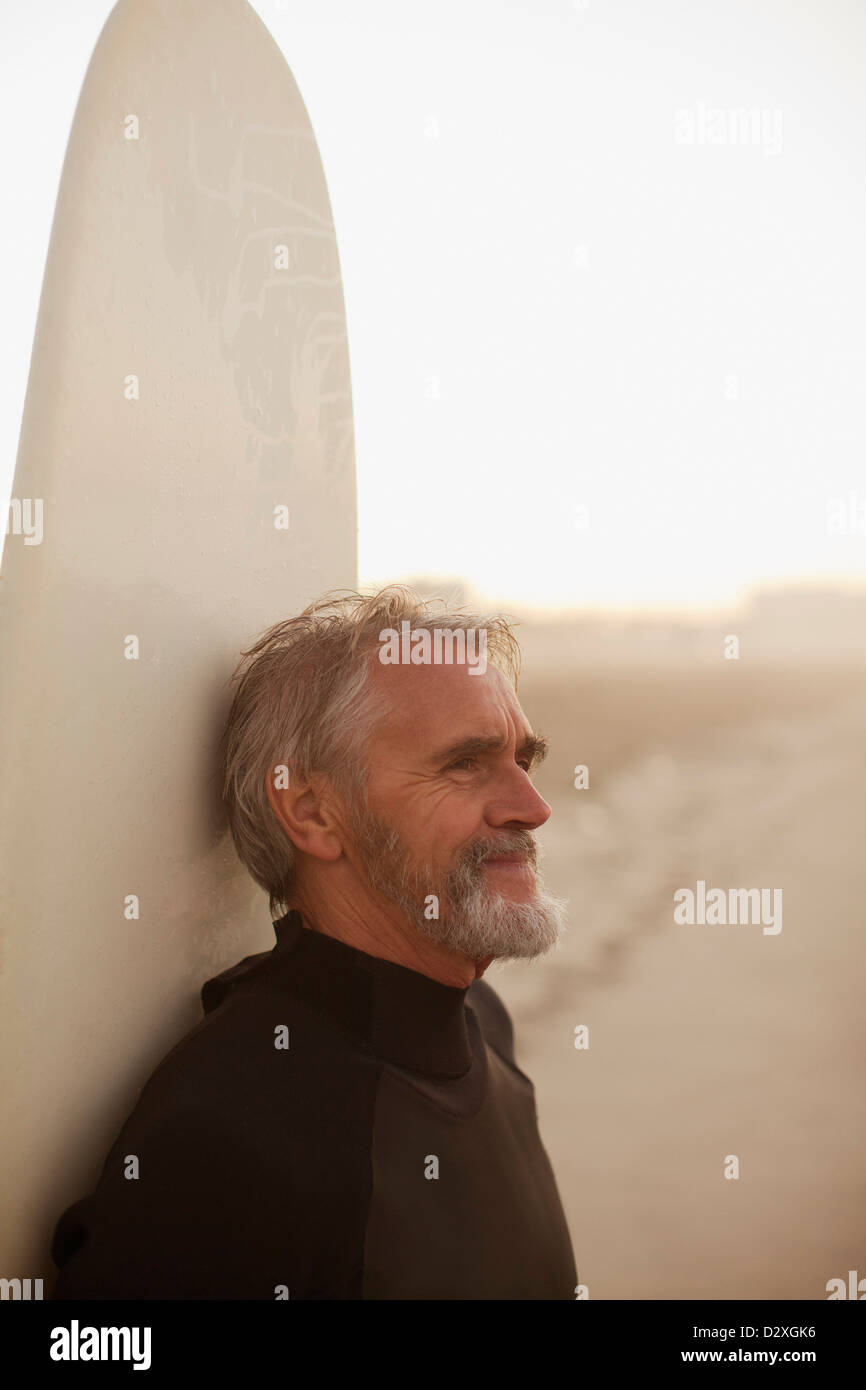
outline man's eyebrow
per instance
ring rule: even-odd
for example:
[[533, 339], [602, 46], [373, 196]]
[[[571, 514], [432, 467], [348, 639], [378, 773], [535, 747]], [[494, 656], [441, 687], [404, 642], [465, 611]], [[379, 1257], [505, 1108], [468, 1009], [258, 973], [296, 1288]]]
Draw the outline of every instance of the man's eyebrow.
[[538, 734], [533, 734], [525, 740], [518, 752], [524, 756], [529, 756], [531, 767], [539, 764], [547, 757], [549, 749], [549, 742], [545, 736]]
[[[502, 751], [508, 740], [498, 735], [488, 736], [472, 735], [439, 750], [432, 755], [431, 761], [438, 765], [448, 762], [492, 752]], [[547, 739], [541, 735], [527, 735], [516, 751], [516, 757], [529, 758], [531, 767], [538, 764], [547, 756], [549, 745]]]

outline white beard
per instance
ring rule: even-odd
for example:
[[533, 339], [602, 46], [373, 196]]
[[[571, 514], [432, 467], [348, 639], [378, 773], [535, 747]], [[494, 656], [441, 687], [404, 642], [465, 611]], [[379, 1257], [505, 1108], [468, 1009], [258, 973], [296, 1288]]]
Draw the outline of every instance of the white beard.
[[[420, 871], [413, 869], [410, 855], [398, 832], [370, 812], [354, 809], [352, 815], [354, 834], [372, 887], [397, 905], [425, 938], [464, 953], [474, 960], [491, 956], [500, 959], [534, 958], [556, 945], [566, 927], [567, 902], [546, 891], [536, 870], [536, 895], [529, 901], [515, 902], [490, 889], [480, 863], [491, 854], [524, 853], [530, 866], [535, 870], [538, 847], [529, 832], [505, 832], [494, 839], [474, 843], [444, 877], [444, 883], [437, 883], [437, 875], [429, 866]], [[429, 897], [438, 898], [438, 918], [427, 918]]]

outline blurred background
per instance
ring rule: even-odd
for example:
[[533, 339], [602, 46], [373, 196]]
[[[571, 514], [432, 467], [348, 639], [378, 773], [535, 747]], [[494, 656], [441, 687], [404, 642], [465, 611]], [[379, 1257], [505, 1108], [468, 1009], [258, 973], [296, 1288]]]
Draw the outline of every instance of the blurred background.
[[[581, 1280], [592, 1298], [825, 1298], [827, 1280], [866, 1270], [864, 1146], [864, 791], [866, 767], [866, 428], [862, 407], [866, 343], [866, 128], [863, 79], [866, 13], [856, 0], [729, 0], [697, 6], [685, 0], [447, 0], [433, 7], [390, 0], [262, 0], [254, 6], [284, 52], [309, 109], [329, 182], [346, 294], [357, 438], [361, 586], [399, 581], [517, 617], [526, 662], [518, 693], [531, 723], [552, 742], [537, 784], [554, 811], [542, 834], [548, 886], [570, 900], [569, 933], [555, 956], [488, 973], [515, 1017], [519, 1062], [536, 1083], [541, 1128], [566, 1206]], [[1, 450], [8, 497], [54, 199], [78, 89], [111, 0], [6, 0], [1, 21], [0, 146], [13, 201], [0, 227], [5, 267]], [[783, 930], [674, 924], [673, 891], [702, 879], [710, 886], [783, 889]], [[739, 1157], [739, 1179], [724, 1178], [727, 1155]], [[589, 1048], [574, 1048], [577, 1026], [589, 1028]]]

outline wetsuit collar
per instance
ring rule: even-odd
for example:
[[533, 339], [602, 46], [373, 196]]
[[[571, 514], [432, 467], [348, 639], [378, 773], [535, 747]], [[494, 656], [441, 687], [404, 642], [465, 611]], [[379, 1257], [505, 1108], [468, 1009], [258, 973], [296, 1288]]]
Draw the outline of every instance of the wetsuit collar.
[[287, 989], [316, 1012], [326, 1015], [341, 1031], [378, 1058], [433, 1076], [456, 1078], [466, 1074], [473, 1060], [465, 1013], [467, 988], [450, 987], [412, 969], [368, 954], [337, 939], [306, 927], [298, 911], [291, 911], [273, 925], [278, 942], [274, 954]]

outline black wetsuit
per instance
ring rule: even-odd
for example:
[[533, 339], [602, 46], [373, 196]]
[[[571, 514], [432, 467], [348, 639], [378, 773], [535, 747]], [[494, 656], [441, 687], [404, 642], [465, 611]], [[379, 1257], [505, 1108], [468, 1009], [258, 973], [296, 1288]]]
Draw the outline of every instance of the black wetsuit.
[[203, 986], [204, 1020], [169, 1053], [148, 1081], [110, 1153], [95, 1193], [66, 1210], [58, 1224], [51, 1253], [61, 1270], [53, 1299], [574, 1299], [577, 1280], [570, 1238], [549, 1160], [539, 1138], [533, 1085], [514, 1063], [512, 1022], [494, 990], [482, 979], [462, 990], [307, 929], [296, 911], [275, 924], [277, 944], [273, 951], [248, 958]]

